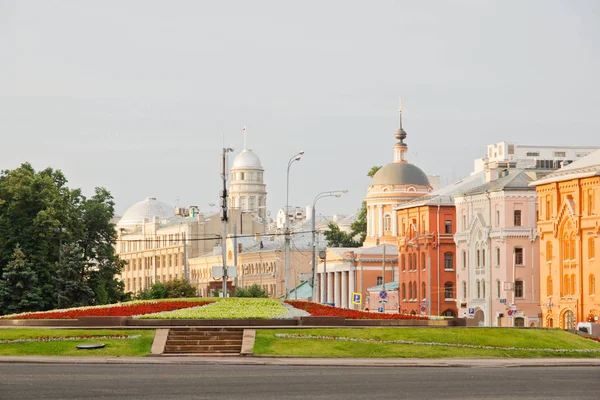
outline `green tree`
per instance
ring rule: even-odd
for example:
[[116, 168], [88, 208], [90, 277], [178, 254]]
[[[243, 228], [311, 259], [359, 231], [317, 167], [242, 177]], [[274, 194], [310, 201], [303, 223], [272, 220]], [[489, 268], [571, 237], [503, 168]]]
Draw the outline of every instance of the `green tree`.
[[150, 289], [150, 292], [152, 299], [162, 299], [167, 298], [168, 294], [167, 288], [164, 283], [160, 282], [155, 282]]
[[18, 244], [13, 253], [12, 259], [4, 269], [0, 283], [0, 308], [5, 313], [16, 313], [34, 311], [38, 310], [42, 304], [41, 292], [38, 286], [37, 277], [27, 260], [19, 245]]
[[329, 247], [358, 247], [362, 244], [353, 239], [352, 233], [348, 233], [341, 231], [338, 225], [334, 222], [330, 222], [328, 225], [328, 229], [324, 233]]
[[197, 289], [193, 286], [185, 279], [176, 279], [169, 281], [164, 284], [166, 289], [167, 298], [182, 298], [197, 297]]
[[257, 284], [254, 284], [246, 288], [237, 288], [235, 295], [236, 297], [255, 298], [268, 298], [268, 293], [264, 290], [263, 290], [261, 286]]
[[87, 270], [90, 268], [86, 261], [83, 250], [76, 244], [70, 244], [61, 249], [61, 261], [57, 264], [56, 273], [57, 308], [65, 308], [85, 306], [93, 304], [95, 293], [89, 286]]
[[368, 177], [373, 178], [374, 176], [382, 167], [381, 165], [377, 165], [372, 167], [371, 168], [367, 174]]

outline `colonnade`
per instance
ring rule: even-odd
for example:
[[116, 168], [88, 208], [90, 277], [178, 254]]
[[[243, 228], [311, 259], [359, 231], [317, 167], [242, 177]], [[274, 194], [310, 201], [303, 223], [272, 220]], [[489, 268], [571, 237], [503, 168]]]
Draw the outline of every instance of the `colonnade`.
[[[354, 309], [354, 305], [352, 303], [352, 296], [356, 289], [355, 286], [355, 271], [345, 270], [347, 271], [335, 271], [317, 274], [317, 284], [319, 289], [317, 295], [317, 302], [326, 303], [333, 303], [337, 307]], [[321, 297], [323, 292], [326, 293], [324, 301]]]

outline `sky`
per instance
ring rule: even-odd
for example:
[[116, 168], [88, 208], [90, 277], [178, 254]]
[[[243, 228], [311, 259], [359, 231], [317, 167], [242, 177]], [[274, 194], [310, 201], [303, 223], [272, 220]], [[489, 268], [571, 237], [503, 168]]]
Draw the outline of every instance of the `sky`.
[[319, 200], [318, 214], [345, 215], [357, 210], [366, 194], [370, 166], [391, 163], [400, 95], [403, 103], [403, 125], [408, 134], [409, 160], [430, 175], [441, 175], [442, 184], [457, 180], [473, 171], [473, 159], [485, 156], [486, 144], [508, 141], [531, 145], [599, 145], [600, 74], [600, 1], [513, 0], [393, 1], [306, 1], [53, 0], [0, 0], [0, 170], [13, 169], [28, 161], [38, 170], [50, 167], [64, 171], [71, 187], [79, 187], [89, 196], [98, 185], [107, 188], [115, 198], [117, 215], [148, 196], [172, 205], [197, 205], [204, 211], [214, 210], [221, 184], [219, 163], [223, 144], [239, 152], [243, 147], [242, 127], [247, 125], [247, 143], [262, 160], [268, 192], [267, 204], [272, 216], [285, 205], [287, 160], [299, 151], [306, 151], [302, 160], [292, 165], [290, 176], [290, 205], [306, 206], [321, 191], [348, 189], [344, 196]]

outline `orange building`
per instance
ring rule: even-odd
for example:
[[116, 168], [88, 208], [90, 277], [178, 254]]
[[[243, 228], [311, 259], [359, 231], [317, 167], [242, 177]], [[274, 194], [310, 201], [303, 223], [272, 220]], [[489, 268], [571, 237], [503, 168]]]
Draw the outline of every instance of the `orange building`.
[[541, 239], [540, 248], [540, 275], [541, 301], [544, 327], [575, 328], [576, 323], [600, 316], [600, 300], [597, 296], [596, 279], [600, 274], [600, 261], [596, 261], [596, 243], [600, 234], [600, 151], [597, 151], [533, 183], [536, 187], [539, 202], [538, 231]]

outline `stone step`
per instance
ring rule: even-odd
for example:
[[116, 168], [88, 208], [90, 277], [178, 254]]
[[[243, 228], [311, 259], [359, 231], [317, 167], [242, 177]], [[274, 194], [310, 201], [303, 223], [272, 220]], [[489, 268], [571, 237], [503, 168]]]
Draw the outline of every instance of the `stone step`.
[[198, 335], [169, 335], [167, 340], [242, 340], [243, 335], [216, 335], [212, 336]]
[[170, 340], [170, 338], [167, 342], [167, 346], [193, 345], [197, 346], [200, 345], [237, 345], [241, 346], [242, 342], [242, 339], [236, 340]]
[[235, 352], [239, 353], [241, 350], [241, 345], [171, 345], [167, 344], [165, 347], [165, 353], [182, 352], [187, 353], [210, 352], [216, 353], [219, 352]]
[[174, 328], [170, 329], [173, 331], [182, 332], [243, 332], [244, 329], [240, 329], [224, 327], [188, 327], [186, 328]]

